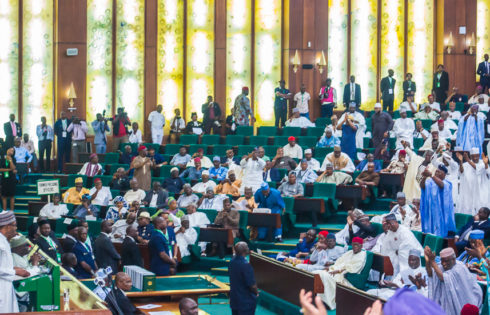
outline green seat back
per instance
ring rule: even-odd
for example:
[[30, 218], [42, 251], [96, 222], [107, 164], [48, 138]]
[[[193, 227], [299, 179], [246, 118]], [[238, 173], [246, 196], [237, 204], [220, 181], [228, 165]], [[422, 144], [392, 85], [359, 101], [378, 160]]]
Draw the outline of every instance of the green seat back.
[[88, 234], [94, 238], [95, 238], [100, 234], [101, 230], [101, 226], [102, 220], [99, 220], [95, 221], [87, 221], [89, 228]]
[[458, 230], [463, 227], [466, 223], [468, 223], [472, 216], [468, 214], [456, 213], [455, 214], [455, 219], [456, 227]]
[[267, 182], [271, 189], [272, 188], [277, 188], [277, 183], [273, 181], [271, 182]]
[[97, 175], [93, 178], [95, 182], [96, 177], [97, 178], [100, 178], [103, 186], [109, 186], [109, 185], [112, 180], [112, 175]]
[[278, 136], [274, 137], [274, 145], [280, 146], [284, 146], [284, 145], [288, 144], [288, 136]]
[[394, 150], [396, 146], [396, 138], [389, 138], [389, 148], [390, 150]]
[[205, 155], [206, 153], [207, 155], [208, 147], [208, 146], [204, 144], [192, 144], [190, 145], [189, 146], [189, 153], [191, 156], [195, 153], [200, 149], [202, 149]]
[[424, 129], [428, 130], [429, 132], [433, 123], [433, 121], [429, 119], [422, 119], [421, 121]]
[[365, 119], [366, 125], [366, 131], [371, 131], [372, 133], [372, 118], [367, 118]]
[[317, 137], [311, 136], [304, 136], [298, 138], [298, 143], [301, 147], [305, 147], [310, 148], [315, 147], [317, 142]]
[[[467, 100], [466, 98], [466, 101], [462, 102], [456, 102], [456, 105], [455, 110], [458, 111], [463, 112], [464, 110], [464, 105]], [[466, 96], [467, 99], [467, 95], [463, 95]]]
[[373, 253], [369, 251], [366, 251], [366, 262], [363, 268], [360, 273], [356, 274], [351, 273], [347, 273], [345, 274], [345, 278], [356, 288], [360, 290], [364, 290], [366, 285], [366, 282], [368, 278], [372, 264], [373, 260]]
[[109, 164], [108, 167], [108, 174], [114, 174], [118, 168], [122, 168], [127, 171], [130, 167], [130, 164], [122, 164], [118, 163], [116, 164]]
[[241, 145], [239, 146], [238, 147], [238, 154], [236, 154], [240, 157], [244, 156], [242, 155], [247, 155], [253, 151], [256, 146], [254, 145]]
[[236, 130], [236, 135], [249, 136], [253, 136], [254, 132], [253, 126], [238, 126]]
[[125, 152], [125, 149], [124, 149], [128, 144], [132, 149], [132, 153], [137, 152], [138, 147], [138, 143], [121, 143], [119, 147], [119, 149], [121, 152]]
[[87, 187], [87, 176], [85, 175], [72, 174], [68, 174], [67, 183], [67, 187], [74, 187], [75, 185], [75, 179], [81, 177], [83, 180], [83, 187]]
[[258, 135], [263, 136], [276, 136], [277, 134], [277, 127], [273, 126], [260, 126], [258, 130]]
[[320, 117], [316, 119], [315, 124], [317, 127], [322, 128], [324, 129], [327, 125], [331, 124], [331, 119], [328, 117]]
[[111, 189], [110, 191], [113, 198], [115, 198], [115, 197], [120, 195], [121, 194], [120, 190], [116, 189]]
[[412, 229], [412, 232], [417, 240], [418, 240], [420, 244], [422, 244], [423, 234], [422, 232], [418, 231], [413, 231]]
[[259, 146], [266, 146], [268, 143], [268, 136], [251, 136], [249, 140], [250, 145]]
[[430, 234], [426, 234], [425, 237], [423, 247], [427, 246], [438, 255], [442, 248], [443, 244], [443, 238]]
[[199, 212], [205, 213], [211, 223], [213, 223], [215, 219], [217, 216], [218, 212], [217, 210], [209, 209], [198, 209]]
[[215, 145], [219, 144], [220, 140], [220, 136], [218, 135], [203, 135], [201, 139], [201, 143], [203, 144], [210, 145]]
[[106, 153], [104, 159], [104, 163], [107, 164], [118, 163], [119, 161], [119, 157], [120, 157], [119, 153], [113, 152], [108, 152], [110, 153]]
[[173, 155], [178, 154], [181, 146], [180, 144], [167, 144], [163, 147], [165, 147], [165, 154], [169, 154], [173, 156]]
[[[56, 220], [55, 234], [60, 235], [62, 235], [68, 232], [67, 230], [68, 224], [65, 224], [65, 218], [60, 218]], [[74, 219], [72, 220], [76, 223], [78, 223], [78, 220]]]
[[272, 160], [275, 156], [277, 152], [277, 149], [281, 146], [277, 145], [269, 145], [264, 147], [265, 153], [265, 155], [269, 157]]
[[165, 177], [163, 178], [170, 177], [170, 173], [171, 169], [175, 167], [176, 166], [170, 165], [162, 165], [160, 168], [160, 177]]
[[316, 183], [315, 181], [313, 189], [313, 197], [316, 198], [326, 198], [333, 199], [335, 198], [336, 188], [336, 184], [332, 183]]
[[291, 213], [293, 213], [294, 205], [294, 201], [296, 200], [292, 197], [283, 197], [283, 198], [285, 205], [286, 212]]
[[239, 228], [243, 230], [244, 232], [247, 228], [248, 216], [248, 211], [243, 210], [239, 210], [240, 217], [239, 220]]
[[291, 137], [289, 136], [299, 137], [301, 134], [301, 128], [299, 127], [284, 127], [282, 133], [283, 136]]
[[184, 145], [197, 144], [199, 136], [194, 134], [184, 134], [186, 135], [181, 135], [179, 140], [180, 144]]
[[324, 133], [324, 128], [318, 127], [310, 127], [306, 129], [306, 136], [321, 137]]
[[314, 156], [320, 163], [321, 164], [325, 158], [329, 153], [333, 152], [333, 148], [317, 147], [314, 150]]
[[242, 135], [230, 135], [226, 136], [226, 144], [234, 146], [242, 145], [244, 142], [244, 136]]
[[374, 228], [375, 226], [376, 231], [376, 235], [380, 235], [379, 234], [383, 233], [383, 231], [382, 224], [378, 223], [371, 223]]
[[285, 177], [286, 175], [287, 177], [288, 171], [287, 169], [278, 169], [279, 173], [280, 173], [280, 177], [281, 179]]
[[211, 151], [213, 155], [224, 156], [226, 155], [226, 151], [232, 148], [230, 145], [224, 144], [216, 144], [218, 145], [214, 145], [211, 147]]
[[364, 137], [363, 140], [363, 148], [369, 148], [370, 146], [370, 139], [372, 138], [368, 137]]
[[414, 150], [417, 150], [422, 147], [424, 143], [424, 139], [422, 138], [414, 138], [413, 141]]

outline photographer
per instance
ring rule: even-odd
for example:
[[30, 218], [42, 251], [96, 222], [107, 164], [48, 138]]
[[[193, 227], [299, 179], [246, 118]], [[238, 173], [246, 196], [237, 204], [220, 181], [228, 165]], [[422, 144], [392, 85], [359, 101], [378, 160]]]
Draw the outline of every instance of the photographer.
[[98, 154], [102, 154], [106, 153], [107, 138], [106, 133], [106, 132], [110, 132], [110, 130], [107, 124], [107, 119], [103, 116], [105, 116], [105, 112], [104, 110], [103, 114], [98, 113], [96, 116], [96, 120], [91, 123], [92, 127], [94, 131], [94, 144], [96, 147], [96, 153]]
[[132, 125], [128, 117], [126, 112], [124, 112], [124, 108], [120, 107], [117, 110], [117, 115], [112, 118], [113, 128], [113, 151], [115, 152], [118, 150], [121, 143], [127, 143], [129, 142], [127, 126]]
[[213, 96], [207, 96], [207, 102], [202, 105], [204, 132], [206, 134], [210, 134], [212, 129], [214, 134], [218, 134], [221, 126], [220, 122], [221, 110], [219, 104], [213, 101]]
[[72, 121], [68, 127], [66, 132], [72, 132], [72, 144], [71, 151], [72, 155], [73, 163], [79, 163], [79, 158], [78, 154], [82, 152], [86, 152], [86, 135], [88, 128], [86, 122], [75, 116], [73, 116]]

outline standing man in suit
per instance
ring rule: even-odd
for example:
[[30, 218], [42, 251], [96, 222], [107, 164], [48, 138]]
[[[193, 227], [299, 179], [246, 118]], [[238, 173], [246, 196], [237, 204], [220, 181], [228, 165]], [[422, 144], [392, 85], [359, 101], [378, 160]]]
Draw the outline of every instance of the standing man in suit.
[[84, 279], [90, 278], [94, 277], [97, 269], [97, 266], [92, 248], [86, 242], [88, 236], [86, 228], [82, 226], [77, 229], [77, 241], [73, 248], [73, 252], [77, 258], [77, 265], [75, 268], [78, 274], [79, 278]]
[[67, 131], [68, 127], [71, 123], [71, 120], [67, 119], [65, 112], [60, 112], [60, 117], [55, 123], [54, 128], [54, 132], [57, 137], [57, 150], [58, 170], [59, 174], [62, 171], [64, 162], [68, 163], [70, 162], [71, 144], [71, 132]]
[[138, 237], [138, 230], [133, 226], [131, 225], [126, 228], [126, 236], [122, 244], [122, 248], [121, 257], [123, 266], [128, 265], [136, 265], [142, 267], [144, 266], [142, 256], [141, 258], [141, 253], [137, 244], [136, 241]]
[[22, 130], [19, 123], [15, 122], [15, 116], [14, 114], [10, 114], [9, 118], [9, 122], [5, 123], [4, 126], [4, 132], [6, 137], [5, 140], [5, 150], [9, 148], [13, 147], [15, 137], [21, 137], [22, 135]]
[[63, 252], [62, 248], [58, 240], [54, 235], [51, 230], [50, 222], [47, 220], [43, 220], [38, 222], [39, 230], [40, 234], [37, 240], [37, 244], [42, 251], [47, 254], [50, 258], [59, 263], [61, 263], [61, 256]]
[[166, 276], [175, 274], [177, 265], [176, 258], [176, 240], [173, 228], [167, 228], [167, 221], [161, 217], [156, 217], [153, 223], [155, 228], [149, 241], [148, 246], [150, 253], [150, 270], [158, 276]]
[[[36, 132], [38, 139], [39, 156], [40, 168], [41, 172], [46, 171], [44, 170], [50, 171], [51, 153], [52, 147], [52, 143], [54, 140], [54, 133], [53, 128], [46, 123], [47, 121], [44, 115], [41, 119], [41, 124], [36, 127]], [[44, 163], [44, 157], [46, 157], [46, 163]]]
[[113, 223], [112, 220], [104, 220], [101, 225], [101, 232], [95, 241], [94, 248], [97, 265], [101, 268], [107, 268], [109, 265], [112, 269], [113, 273], [117, 273], [119, 262], [121, 258], [115, 249], [114, 245], [112, 243], [110, 236], [112, 232], [112, 227]]
[[284, 127], [288, 114], [288, 100], [292, 98], [292, 94], [285, 86], [285, 80], [279, 80], [280, 87], [276, 88], [275, 91], [274, 112], [275, 114], [275, 127]]
[[383, 107], [383, 111], [389, 110], [387, 111], [392, 112], [393, 112], [394, 95], [394, 91], [396, 83], [396, 81], [393, 77], [395, 72], [391, 69], [389, 69], [388, 72], [388, 76], [383, 78], [380, 83], [380, 88], [382, 95]]
[[407, 97], [410, 95], [415, 95], [416, 89], [416, 83], [412, 81], [412, 75], [411, 73], [407, 73], [406, 75], [406, 79], [403, 83], [403, 100], [404, 102], [407, 101]]
[[490, 88], [490, 68], [489, 55], [485, 53], [484, 57], [484, 61], [478, 64], [477, 74], [480, 76], [480, 84], [482, 87], [484, 92], [488, 92], [485, 90]]
[[221, 125], [219, 121], [221, 115], [221, 111], [220, 107], [218, 103], [213, 101], [213, 97], [211, 95], [207, 97], [207, 102], [202, 105], [203, 121], [203, 128], [205, 134], [210, 134], [212, 129], [214, 134], [219, 134], [219, 129]]
[[92, 127], [94, 131], [94, 144], [96, 148], [96, 153], [98, 154], [102, 154], [106, 153], [107, 145], [107, 137], [106, 132], [110, 132], [110, 128], [109, 128], [107, 123], [107, 119], [104, 118], [102, 114], [98, 113], [96, 116], [96, 120], [91, 123]]
[[62, 244], [62, 248], [64, 253], [73, 252], [73, 249], [77, 241], [78, 233], [78, 223], [74, 221], [72, 221], [67, 227], [67, 234], [64, 236]]
[[438, 102], [445, 110], [445, 106], [444, 101], [445, 101], [447, 97], [447, 93], [449, 86], [449, 78], [448, 73], [444, 70], [444, 66], [440, 63], [437, 68], [437, 72], [434, 74], [432, 90], [436, 97], [436, 102]]
[[232, 314], [255, 314], [258, 295], [258, 288], [255, 280], [253, 268], [246, 259], [249, 254], [249, 250], [248, 245], [244, 242], [238, 242], [235, 246], [235, 255], [231, 261], [229, 267], [230, 289], [230, 306], [232, 310]]
[[349, 104], [353, 102], [356, 103], [356, 107], [359, 108], [361, 105], [361, 88], [359, 84], [355, 83], [355, 76], [351, 74], [350, 78], [350, 82], [344, 86], [343, 101], [344, 106], [347, 110]]

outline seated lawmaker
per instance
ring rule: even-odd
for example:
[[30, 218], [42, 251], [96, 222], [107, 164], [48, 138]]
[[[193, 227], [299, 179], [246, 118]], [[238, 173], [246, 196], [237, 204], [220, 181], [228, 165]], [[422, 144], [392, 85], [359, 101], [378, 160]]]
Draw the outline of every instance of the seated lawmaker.
[[288, 127], [299, 127], [303, 128], [314, 127], [317, 126], [313, 123], [307, 118], [303, 116], [300, 116], [300, 112], [298, 108], [296, 106], [292, 111], [292, 117], [286, 121], [285, 125]]
[[204, 193], [210, 188], [214, 189], [216, 187], [216, 183], [213, 181], [209, 180], [209, 172], [207, 171], [203, 171], [202, 174], [202, 182], [199, 182], [195, 184], [192, 188], [193, 192], [202, 194]]
[[161, 217], [156, 217], [153, 222], [155, 229], [149, 241], [148, 246], [150, 253], [150, 270], [158, 276], [162, 276], [175, 275], [177, 263], [176, 260], [176, 245], [175, 234], [172, 228], [167, 228], [167, 221]]
[[334, 152], [328, 154], [325, 158], [319, 171], [325, 171], [327, 163], [331, 163], [333, 165], [334, 169], [338, 171], [352, 172], [356, 169], [350, 157], [345, 153], [341, 152], [341, 147], [337, 144], [334, 148]]
[[189, 184], [184, 184], [183, 188], [183, 192], [179, 197], [177, 200], [178, 207], [181, 208], [185, 208], [190, 204], [195, 204], [199, 201], [199, 197], [195, 194], [193, 193], [192, 188]]
[[196, 158], [199, 158], [202, 167], [208, 169], [212, 167], [214, 165], [213, 164], [209, 158], [205, 156], [204, 157], [204, 152], [203, 148], [199, 148], [193, 155], [191, 160], [186, 164], [186, 167], [190, 167], [195, 166], [194, 163]]
[[241, 197], [236, 200], [236, 203], [240, 205], [241, 209], [239, 210], [245, 210], [249, 212], [250, 212], [254, 211], [252, 210], [258, 208], [258, 204], [255, 201], [252, 188], [250, 187], [245, 187], [244, 190], [244, 196]]
[[126, 215], [128, 211], [128, 205], [124, 197], [120, 196], [117, 196], [114, 200], [114, 206], [111, 206], [107, 211], [106, 215], [105, 220], [112, 220], [113, 222], [117, 222], [118, 220], [123, 219]]
[[209, 170], [210, 178], [213, 179], [220, 181], [224, 180], [226, 178], [228, 170], [227, 168], [220, 165], [221, 160], [219, 156], [215, 156], [213, 159], [213, 165]]
[[230, 169], [230, 167], [232, 164], [239, 165], [241, 160], [239, 157], [235, 156], [234, 151], [231, 149], [227, 150], [226, 151], [226, 156], [221, 158], [221, 162], [222, 166], [227, 168]]
[[132, 148], [129, 144], [124, 147], [124, 151], [121, 155], [119, 159], [119, 163], [122, 164], [131, 164], [132, 160], [136, 155], [136, 154], [132, 152]]
[[439, 117], [438, 113], [434, 110], [433, 111], [432, 107], [427, 104], [422, 104], [421, 106], [421, 110], [414, 115], [414, 119], [421, 120], [430, 120], [434, 121]]
[[156, 152], [154, 146], [149, 146], [148, 148], [147, 157], [154, 161], [154, 168], [158, 168], [164, 165], [168, 165], [168, 161], [166, 161], [164, 156], [159, 153]]
[[[334, 264], [336, 260], [342, 256], [345, 252], [345, 247], [337, 246], [335, 240], [336, 239], [335, 234], [323, 231], [319, 233], [319, 239], [316, 245], [313, 250], [308, 263], [304, 260], [301, 264], [298, 264], [294, 267], [311, 272], [318, 270], [322, 270]], [[320, 236], [321, 234], [325, 235], [322, 239]]]
[[[293, 170], [297, 167], [297, 163], [289, 156], [284, 153], [284, 148], [281, 147], [277, 149], [276, 155], [273, 159], [272, 162], [273, 168], [282, 169], [287, 169], [288, 171]], [[302, 153], [301, 151], [301, 155], [302, 157]], [[299, 145], [298, 146], [300, 149]]]
[[316, 182], [321, 183], [333, 183], [337, 185], [347, 185], [351, 183], [352, 182], [352, 178], [349, 174], [342, 172], [334, 172], [334, 166], [330, 163], [329, 163], [325, 165], [325, 170], [316, 180]]
[[50, 224], [48, 220], [42, 220], [37, 222], [39, 227], [39, 231], [40, 235], [36, 242], [40, 249], [52, 259], [58, 263], [61, 263], [61, 256], [63, 252], [61, 245], [57, 239], [52, 232]]
[[130, 187], [131, 189], [127, 191], [124, 195], [124, 199], [128, 204], [132, 204], [133, 201], [137, 201], [141, 203], [143, 203], [142, 202], [146, 196], [146, 194], [144, 190], [139, 188], [139, 185], [137, 179], [133, 178], [130, 182]]
[[301, 147], [297, 144], [297, 140], [295, 137], [291, 136], [289, 137], [288, 138], [288, 144], [286, 144], [283, 148], [283, 152], [284, 156], [292, 158], [301, 159], [303, 158], [303, 151]]
[[[369, 216], [364, 215], [354, 221], [350, 216], [347, 217], [347, 221], [349, 228], [349, 238], [348, 243], [351, 243], [353, 239], [357, 237], [364, 239], [370, 237], [375, 238], [377, 235], [376, 229], [369, 220]], [[355, 226], [359, 229], [354, 230], [353, 226]]]
[[332, 129], [331, 129], [327, 127], [323, 136], [321, 137], [316, 146], [320, 148], [332, 148], [337, 145], [340, 146], [340, 142], [341, 142], [339, 138], [333, 134]]
[[263, 181], [270, 182], [276, 182], [281, 181], [281, 178], [280, 173], [278, 169], [273, 167], [273, 163], [269, 160], [268, 159], [265, 163], [265, 165], [263, 173]]
[[197, 242], [198, 236], [197, 232], [194, 228], [190, 227], [189, 217], [186, 215], [181, 218], [181, 226], [174, 229], [177, 245], [179, 249], [182, 258], [188, 256], [191, 254], [188, 248], [189, 246], [194, 244]]
[[96, 175], [100, 175], [104, 173], [104, 171], [102, 165], [97, 162], [99, 162], [97, 153], [92, 153], [89, 157], [89, 162], [86, 162], [78, 173], [80, 175], [87, 175], [88, 177], [92, 177]]
[[406, 159], [407, 153], [406, 155], [406, 150], [400, 150], [398, 153], [398, 159], [395, 159], [391, 161], [387, 168], [386, 168], [380, 171], [383, 173], [400, 174], [405, 174], [408, 168], [408, 163]]
[[159, 181], [154, 181], [152, 187], [153, 185], [152, 189], [147, 192], [145, 197], [142, 202], [145, 206], [153, 208], [161, 209], [167, 206], [166, 201], [168, 197], [168, 193], [166, 190], [162, 189], [161, 185]]
[[[222, 210], [220, 211], [215, 219], [214, 224], [220, 225], [227, 229], [231, 229], [233, 234], [234, 238], [238, 236], [239, 230], [240, 213], [232, 208], [231, 201], [227, 198], [222, 200]], [[220, 258], [223, 258], [226, 244], [220, 244], [214, 241], [212, 245], [212, 250], [209, 256], [214, 256], [218, 248], [220, 253]]]
[[97, 269], [98, 269], [95, 259], [94, 253], [92, 248], [85, 243], [87, 239], [87, 230], [83, 227], [79, 227], [77, 230], [77, 241], [73, 248], [73, 252], [76, 256], [77, 260], [77, 264], [75, 268], [79, 279], [84, 279], [93, 278]]
[[[304, 161], [305, 159], [308, 165], [308, 169], [310, 169], [316, 172], [320, 170], [320, 162], [314, 158], [313, 157], [312, 151], [311, 149], [308, 149], [304, 150]], [[298, 165], [296, 169], [297, 170], [301, 167]]]
[[297, 181], [296, 175], [295, 171], [290, 171], [288, 176], [288, 180], [282, 183], [278, 188], [279, 191], [283, 197], [302, 197], [304, 194], [304, 189], [302, 184]]
[[487, 207], [483, 207], [479, 209], [478, 213], [469, 220], [457, 233], [455, 237], [456, 245], [459, 252], [463, 251], [465, 247], [469, 246], [469, 234], [474, 230], [480, 230], [484, 231], [485, 235], [485, 239], [490, 238], [490, 219], [489, 221], [490, 209]]
[[127, 228], [131, 226], [132, 227], [136, 230], [138, 225], [136, 222], [136, 213], [132, 212], [134, 213], [128, 213], [125, 220], [119, 220], [114, 223], [112, 227], [112, 231], [110, 235], [111, 241], [115, 243], [122, 243], [126, 236], [126, 232]]
[[115, 279], [115, 283], [114, 294], [107, 295], [105, 301], [113, 314], [138, 315], [143, 315], [144, 313], [140, 310], [134, 306], [127, 296], [125, 292], [131, 291], [132, 287], [132, 281], [129, 275], [123, 272], [117, 272]]
[[80, 205], [82, 201], [82, 196], [91, 192], [88, 189], [83, 187], [83, 178], [79, 177], [75, 179], [75, 187], [70, 188], [62, 195], [64, 203], [68, 203], [76, 205]]
[[122, 168], [118, 168], [116, 172], [115, 172], [111, 181], [109, 185], [110, 189], [119, 190], [123, 193], [130, 189], [130, 183], [129, 178], [126, 171]]
[[[312, 169], [308, 168], [308, 162], [306, 159], [302, 159], [298, 167], [295, 172], [297, 181], [301, 184], [306, 184], [315, 182], [318, 176], [316, 172]], [[306, 149], [305, 152], [307, 151]]]
[[75, 208], [72, 214], [75, 218], [80, 219], [86, 219], [87, 216], [90, 216], [97, 217], [99, 212], [99, 208], [98, 208], [91, 203], [91, 198], [89, 194], [86, 194], [82, 196], [82, 204], [81, 204]]
[[148, 212], [144, 211], [139, 214], [138, 219], [138, 228], [137, 226], [138, 235], [137, 239], [138, 243], [147, 244], [151, 237], [153, 233], [154, 229], [154, 227], [150, 220], [151, 220], [150, 214]]
[[66, 215], [70, 212], [69, 211], [66, 205], [61, 203], [61, 198], [59, 194], [53, 194], [52, 201], [53, 202], [48, 203], [42, 207], [38, 215], [41, 216], [47, 217], [50, 219], [57, 219], [62, 217], [60, 216]]
[[198, 208], [201, 209], [212, 209], [220, 211], [222, 210], [222, 203], [224, 199], [228, 199], [229, 198], [225, 195], [216, 195], [214, 192], [214, 188], [210, 187], [206, 188], [206, 193], [202, 196], [198, 202]]
[[194, 166], [189, 167], [184, 170], [180, 175], [180, 177], [184, 179], [188, 179], [191, 181], [198, 181], [201, 179], [203, 170], [201, 164], [200, 158], [195, 158], [194, 161]]
[[175, 154], [170, 162], [170, 165], [173, 165], [178, 167], [181, 169], [185, 169], [187, 164], [188, 164], [191, 159], [191, 155], [187, 154], [187, 149], [185, 146], [181, 146], [179, 150], [179, 153]]
[[110, 201], [113, 199], [112, 194], [109, 187], [105, 186], [102, 185], [102, 182], [100, 178], [95, 178], [94, 181], [94, 187], [90, 189], [90, 193], [91, 199], [92, 204], [100, 206], [108, 206]]
[[201, 212], [197, 212], [197, 208], [196, 204], [189, 204], [186, 209], [188, 220], [189, 218], [189, 223], [191, 228], [196, 227], [206, 227], [210, 222], [208, 218], [205, 213]]
[[286, 258], [292, 257], [299, 258], [305, 258], [311, 254], [317, 242], [316, 237], [317, 239], [317, 231], [314, 229], [310, 229], [305, 233], [301, 233], [299, 238], [299, 242], [296, 244], [296, 248], [288, 252], [281, 252], [277, 254], [276, 259], [282, 261]]
[[185, 183], [182, 178], [179, 177], [179, 171], [177, 167], [175, 167], [171, 169], [170, 176], [165, 178], [162, 184], [162, 187], [168, 191], [170, 193], [175, 193], [173, 194], [180, 193], [182, 189], [182, 188]]
[[367, 169], [367, 164], [370, 163], [374, 163], [375, 167], [375, 172], [379, 172], [382, 168], [382, 163], [381, 165], [380, 161], [374, 159], [374, 155], [371, 153], [369, 153], [364, 160], [363, 160], [357, 165], [355, 170], [358, 171], [366, 171]]
[[234, 171], [233, 170], [229, 170], [225, 179], [221, 181], [221, 183], [216, 186], [214, 190], [216, 194], [222, 194], [231, 195], [234, 197], [239, 197], [240, 195], [241, 180], [236, 179], [236, 176]]
[[372, 188], [373, 188], [378, 186], [380, 177], [379, 173], [375, 172], [375, 164], [373, 163], [368, 163], [367, 165], [367, 169], [366, 171], [362, 171], [357, 177], [355, 181], [355, 183], [359, 185], [363, 185], [369, 187], [372, 194]]
[[469, 240], [469, 245], [465, 249], [457, 258], [457, 260], [462, 262], [469, 268], [471, 272], [475, 273], [481, 276], [485, 276], [485, 272], [479, 268], [479, 264], [481, 259], [490, 257], [490, 253], [487, 247], [483, 244], [484, 236], [484, 232], [480, 230], [474, 230], [470, 232], [468, 242]]

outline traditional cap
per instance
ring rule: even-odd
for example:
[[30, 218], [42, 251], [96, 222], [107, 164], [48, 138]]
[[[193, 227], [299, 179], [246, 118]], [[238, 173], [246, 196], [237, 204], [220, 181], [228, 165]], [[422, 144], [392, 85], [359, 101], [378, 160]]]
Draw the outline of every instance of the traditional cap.
[[175, 171], [179, 172], [178, 171], [180, 170], [176, 167], [172, 167], [174, 168], [171, 168], [170, 173], [171, 173]]
[[93, 183], [102, 182], [101, 179], [102, 178], [96, 178], [93, 180], [95, 182]]
[[191, 188], [191, 185], [188, 183], [187, 183], [183, 185], [183, 188], [188, 188], [186, 187]]
[[326, 239], [336, 239], [335, 234], [333, 233], [329, 233], [326, 237]]
[[202, 170], [202, 176], [206, 175], [209, 176], [209, 171], [208, 170], [204, 170], [203, 172]]
[[299, 113], [299, 109], [296, 107], [292, 109], [292, 113]]
[[437, 126], [432, 126], [431, 129], [431, 133], [438, 132], [439, 132], [439, 130]]
[[352, 239], [352, 243], [364, 244], [363, 243], [363, 239], [360, 237], [355, 237]]
[[398, 111], [401, 113], [406, 113], [407, 112], [405, 108], [402, 108]]
[[404, 192], [398, 192], [396, 196], [398, 198], [406, 198], [406, 196]]
[[242, 88], [242, 92], [249, 91], [249, 88], [245, 86], [243, 87]]
[[138, 217], [138, 219], [141, 218], [146, 218], [150, 219], [150, 215], [149, 212], [144, 211], [140, 213]]
[[369, 220], [369, 216], [367, 215], [363, 215], [359, 217], [358, 220]]
[[229, 170], [227, 173], [228, 176], [232, 174], [235, 174], [235, 171], [233, 170]]
[[442, 258], [446, 258], [450, 257], [455, 256], [455, 252], [453, 248], [449, 247], [447, 247], [440, 251], [440, 257]]
[[268, 183], [267, 182], [263, 182], [261, 185], [261, 189], [266, 190], [268, 190], [270, 188]]
[[27, 243], [27, 239], [23, 235], [19, 235], [14, 237], [10, 240], [10, 246], [12, 249], [23, 245]]
[[114, 205], [115, 203], [120, 202], [126, 203], [126, 201], [123, 196], [116, 196], [113, 200]]
[[97, 157], [97, 154], [95, 153], [91, 153], [93, 154], [90, 154], [89, 158], [90, 160], [95, 157]]
[[407, 150], [403, 150], [403, 149], [399, 151], [399, 155], [405, 156], [407, 154], [406, 151]]
[[326, 164], [326, 168], [333, 168], [333, 164], [329, 162], [327, 163]]
[[356, 107], [357, 106], [355, 102], [350, 102], [349, 105], [349, 107]]
[[73, 220], [67, 227], [67, 231], [69, 231], [73, 230], [73, 229], [78, 227], [78, 223]]
[[439, 123], [444, 123], [444, 120], [442, 119], [440, 119], [436, 122]]
[[475, 147], [474, 147], [470, 149], [470, 155], [476, 155], [478, 154], [479, 156], [480, 152], [479, 148]]
[[386, 221], [397, 221], [396, 217], [395, 215], [390, 213], [391, 214], [386, 215], [385, 218]]
[[146, 150], [147, 149], [146, 146], [142, 145], [141, 144], [138, 148], [138, 152], [143, 151], [141, 150]]
[[317, 234], [324, 236], [322, 237], [327, 237], [329, 233], [328, 231], [321, 231]]
[[381, 103], [376, 103], [374, 106], [374, 108], [381, 108], [382, 107]]
[[204, 152], [203, 148], [199, 148], [198, 147], [197, 152]]
[[82, 196], [82, 200], [91, 200], [91, 198], [90, 194], [83, 194]]
[[83, 183], [83, 178], [81, 177], [77, 177], [74, 182], [75, 182], [75, 184], [79, 183]]
[[181, 221], [189, 221], [189, 216], [187, 215], [185, 215], [181, 217]]
[[201, 162], [201, 159], [199, 157], [195, 157], [197, 158], [194, 158], [194, 162]]
[[421, 255], [421, 251], [420, 251], [416, 249], [410, 249], [409, 252], [409, 256], [413, 256], [420, 257]]
[[469, 238], [472, 239], [476, 239], [474, 240], [480, 239], [484, 239], [484, 232], [481, 230], [474, 230], [470, 232]]
[[423, 295], [412, 290], [406, 287], [397, 290], [395, 293], [385, 304], [383, 308], [383, 314], [386, 315], [412, 314], [425, 315], [444, 315], [447, 313], [437, 303], [427, 298]]
[[219, 156], [214, 156], [213, 159], [213, 163], [215, 161], [219, 161], [220, 163], [221, 160]]
[[479, 313], [479, 308], [475, 305], [471, 304], [467, 303], [469, 304], [465, 304], [461, 310], [460, 314], [463, 315], [478, 315]]
[[310, 149], [306, 149], [304, 152], [304, 154], [312, 154], [312, 150]]
[[341, 147], [339, 145], [335, 145], [334, 147], [334, 151], [341, 151]]
[[444, 164], [440, 163], [438, 166], [438, 169], [442, 171], [447, 174], [448, 173], [448, 169], [447, 168]]
[[289, 138], [288, 136], [288, 142], [295, 141], [296, 141], [296, 138], [294, 136], [290, 136]]
[[206, 188], [206, 192], [210, 191], [214, 192], [214, 188], [210, 186]]

